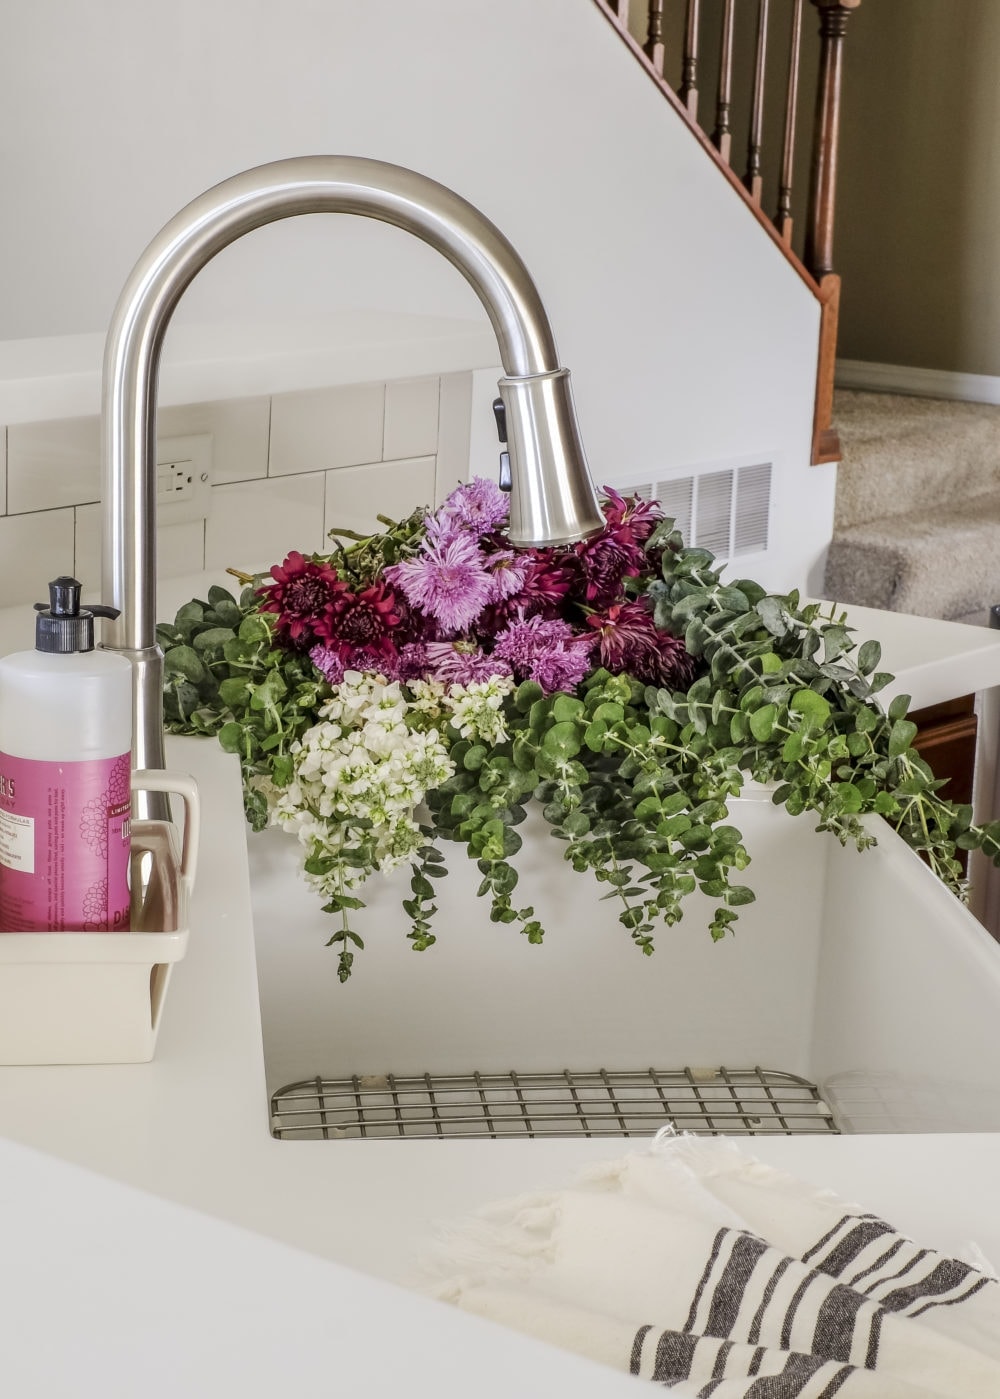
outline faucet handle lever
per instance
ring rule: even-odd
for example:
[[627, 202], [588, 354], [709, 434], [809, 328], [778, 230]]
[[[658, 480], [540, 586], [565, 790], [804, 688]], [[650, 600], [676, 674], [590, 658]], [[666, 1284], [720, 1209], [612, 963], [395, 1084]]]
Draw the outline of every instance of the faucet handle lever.
[[503, 449], [500, 454], [499, 489], [506, 493], [510, 493], [512, 489], [512, 476], [509, 453], [506, 449], [508, 440], [507, 433], [506, 410], [503, 399], [499, 396], [493, 400], [492, 406], [496, 421], [499, 439]]
[[492, 407], [496, 421], [498, 433], [498, 437], [501, 444], [506, 445], [508, 441], [506, 414], [506, 409], [502, 397], [498, 396], [492, 401]]

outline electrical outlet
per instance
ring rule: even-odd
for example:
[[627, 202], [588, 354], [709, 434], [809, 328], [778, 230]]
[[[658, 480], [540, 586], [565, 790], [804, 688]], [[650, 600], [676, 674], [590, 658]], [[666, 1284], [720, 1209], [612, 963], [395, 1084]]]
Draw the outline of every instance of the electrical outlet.
[[166, 524], [206, 520], [210, 511], [212, 472], [212, 434], [197, 434], [157, 440], [157, 507], [159, 524]]

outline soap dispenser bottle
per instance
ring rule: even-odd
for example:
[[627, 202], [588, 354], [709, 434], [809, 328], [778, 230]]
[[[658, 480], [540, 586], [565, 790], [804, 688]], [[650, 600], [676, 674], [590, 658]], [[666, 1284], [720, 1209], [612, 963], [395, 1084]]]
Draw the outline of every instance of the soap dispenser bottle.
[[118, 616], [116, 609], [100, 606], [80, 608], [81, 583], [64, 575], [49, 584], [50, 603], [37, 605], [35, 649], [0, 658], [0, 932], [45, 931], [126, 931], [129, 927], [130, 794], [132, 721], [131, 664], [117, 652], [94, 648], [94, 616]]

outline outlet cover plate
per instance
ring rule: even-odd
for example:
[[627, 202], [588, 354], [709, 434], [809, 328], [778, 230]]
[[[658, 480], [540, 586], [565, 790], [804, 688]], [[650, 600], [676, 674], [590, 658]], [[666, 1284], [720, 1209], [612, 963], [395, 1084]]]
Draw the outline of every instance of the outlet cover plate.
[[157, 465], [157, 502], [158, 524], [170, 524], [207, 520], [210, 511], [212, 474], [212, 435], [207, 433], [158, 439], [156, 455]]

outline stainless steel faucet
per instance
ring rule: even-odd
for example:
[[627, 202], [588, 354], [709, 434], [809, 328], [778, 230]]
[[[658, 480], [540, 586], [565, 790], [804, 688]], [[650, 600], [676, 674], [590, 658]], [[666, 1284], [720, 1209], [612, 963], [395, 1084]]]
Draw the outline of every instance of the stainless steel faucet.
[[522, 547], [564, 544], [596, 532], [604, 523], [580, 441], [567, 370], [560, 366], [547, 317], [525, 265], [500, 231], [470, 204], [445, 187], [408, 169], [353, 156], [315, 156], [282, 160], [243, 172], [207, 191], [179, 212], [146, 248], [127, 281], [113, 315], [105, 350], [102, 413], [103, 502], [103, 600], [120, 611], [117, 621], [106, 624], [105, 644], [130, 656], [134, 672], [134, 762], [140, 768], [163, 767], [162, 655], [155, 643], [156, 607], [156, 396], [161, 345], [171, 316], [186, 287], [215, 254], [252, 229], [285, 217], [316, 212], [341, 212], [372, 217], [410, 231], [449, 258], [477, 292], [494, 327], [506, 376], [498, 384], [505, 407], [511, 474], [510, 538]]

